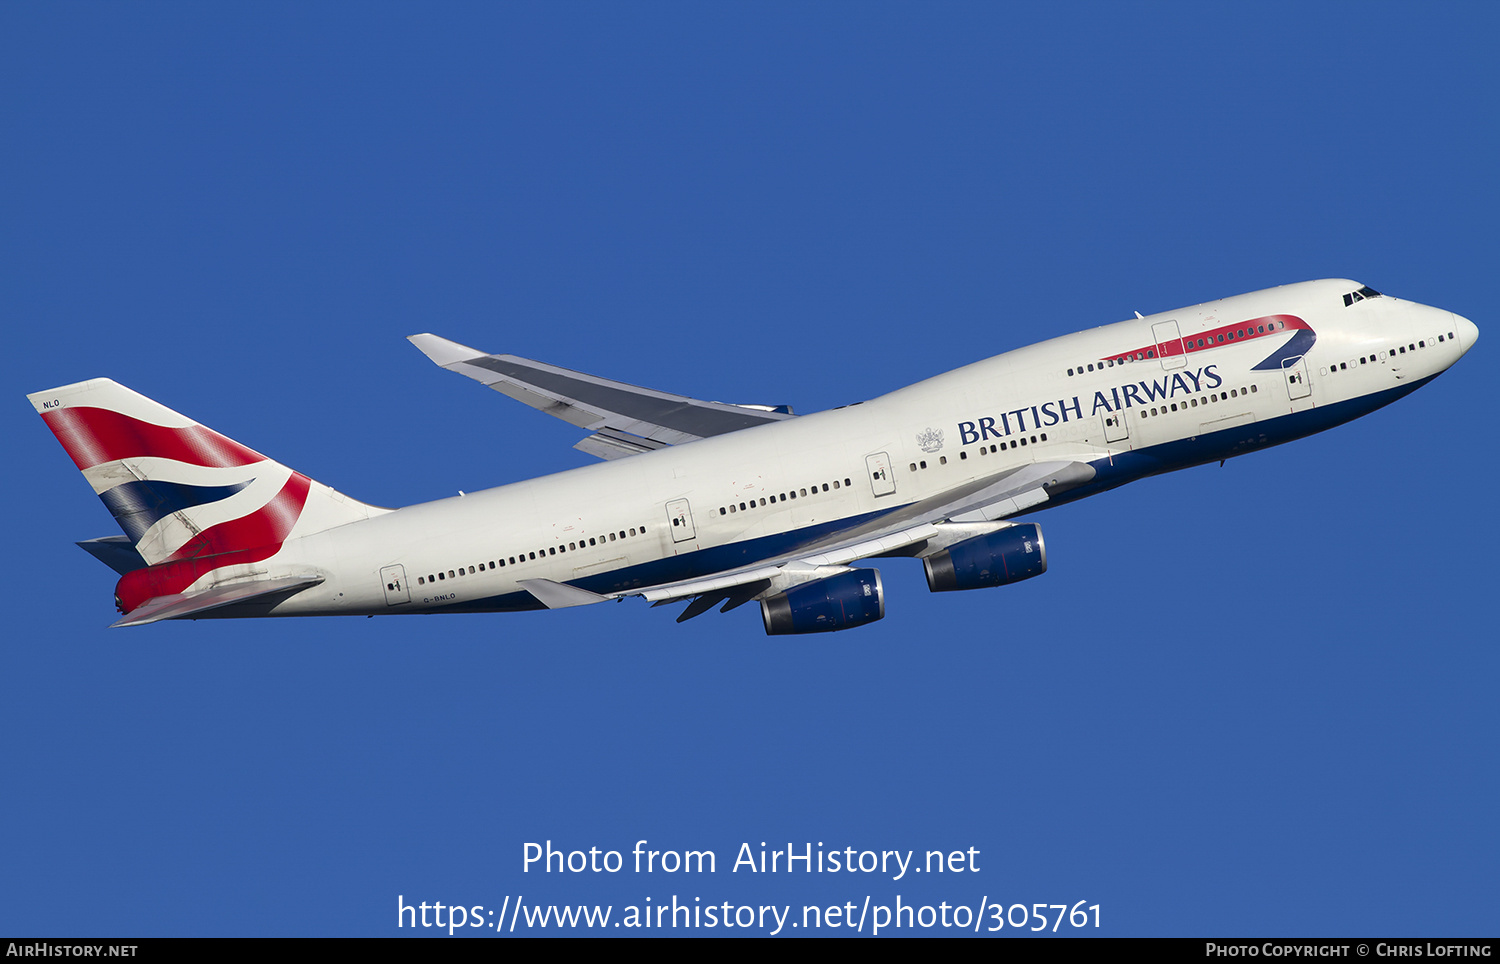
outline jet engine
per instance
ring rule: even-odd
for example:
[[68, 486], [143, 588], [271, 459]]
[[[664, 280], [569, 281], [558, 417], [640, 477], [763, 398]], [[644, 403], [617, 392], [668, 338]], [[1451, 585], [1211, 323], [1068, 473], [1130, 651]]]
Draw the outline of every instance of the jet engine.
[[929, 589], [934, 592], [977, 589], [1014, 583], [1043, 573], [1047, 568], [1045, 547], [1039, 527], [1035, 523], [1011, 526], [958, 543], [924, 558], [924, 567]]
[[797, 585], [762, 601], [761, 606], [765, 630], [768, 635], [797, 634], [834, 631], [858, 626], [884, 618], [884, 607], [880, 573], [874, 569], [852, 569], [830, 577]]

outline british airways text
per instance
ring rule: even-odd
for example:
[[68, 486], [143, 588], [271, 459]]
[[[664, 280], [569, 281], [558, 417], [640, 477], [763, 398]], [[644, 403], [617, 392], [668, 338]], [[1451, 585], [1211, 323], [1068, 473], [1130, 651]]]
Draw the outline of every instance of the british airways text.
[[[1110, 412], [1218, 388], [1223, 383], [1214, 364], [1194, 371], [1186, 369], [1155, 380], [1144, 380], [1109, 389], [1108, 395], [1102, 390], [1094, 392], [1089, 418], [1102, 411]], [[1081, 397], [1075, 395], [1072, 399], [1021, 407], [1013, 410], [958, 423], [960, 444], [966, 445], [992, 438], [1000, 438], [1066, 422], [1071, 418], [1083, 418]]]

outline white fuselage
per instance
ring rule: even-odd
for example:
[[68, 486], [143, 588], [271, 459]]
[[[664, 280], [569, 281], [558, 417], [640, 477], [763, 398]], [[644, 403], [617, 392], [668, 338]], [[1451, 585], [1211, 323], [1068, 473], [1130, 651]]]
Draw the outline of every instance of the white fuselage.
[[[327, 581], [278, 605], [275, 615], [469, 611], [539, 608], [517, 580], [545, 578], [602, 593], [697, 576], [755, 562], [852, 526], [873, 515], [931, 498], [1025, 463], [1054, 459], [1087, 463], [1099, 473], [1094, 481], [1055, 501], [1069, 501], [1149, 475], [1220, 459], [1316, 432], [1387, 404], [1449, 367], [1472, 345], [1478, 329], [1450, 312], [1384, 296], [1343, 303], [1357, 282], [1328, 280], [1265, 290], [1064, 336], [987, 359], [861, 403], [475, 493], [412, 506], [287, 542], [273, 564], [319, 569]], [[1294, 317], [1306, 327], [1255, 331], [1255, 320]], [[1169, 321], [1176, 324], [1179, 346], [1161, 355]], [[1296, 339], [1301, 358], [1275, 357]], [[388, 588], [399, 571], [401, 591]]]

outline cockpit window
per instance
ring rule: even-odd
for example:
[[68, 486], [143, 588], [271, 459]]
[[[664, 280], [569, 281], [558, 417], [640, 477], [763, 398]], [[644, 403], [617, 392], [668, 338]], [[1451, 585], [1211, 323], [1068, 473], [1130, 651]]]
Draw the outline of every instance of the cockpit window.
[[1347, 307], [1357, 302], [1371, 298], [1382, 297], [1381, 293], [1367, 286], [1365, 286], [1352, 293], [1346, 293], [1343, 297], [1344, 305]]

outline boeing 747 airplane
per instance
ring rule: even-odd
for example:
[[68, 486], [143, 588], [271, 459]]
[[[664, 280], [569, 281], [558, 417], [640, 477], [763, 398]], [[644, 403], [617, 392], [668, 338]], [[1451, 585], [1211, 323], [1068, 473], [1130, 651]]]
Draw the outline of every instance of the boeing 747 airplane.
[[1322, 431], [1391, 403], [1437, 377], [1474, 345], [1477, 326], [1450, 312], [1386, 296], [1352, 280], [1323, 280], [1274, 288], [1084, 331], [1002, 354], [864, 402], [799, 417], [788, 407], [715, 403], [638, 387], [506, 354], [490, 355], [429, 333], [409, 339], [434, 362], [587, 431], [576, 447], [605, 461], [560, 474], [394, 510], [358, 502], [108, 379], [92, 379], [28, 396], [124, 532], [79, 544], [121, 574], [114, 594], [122, 627], [180, 618], [481, 612], [571, 607], [634, 595], [658, 603], [688, 601], [678, 620], [758, 600], [768, 635], [854, 628], [884, 617], [880, 571], [854, 563], [892, 555], [921, 559], [932, 592], [998, 587], [1044, 573], [1048, 564], [1040, 527], [1013, 517], [1112, 489], [1136, 479], [1243, 454]]

